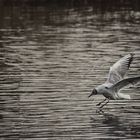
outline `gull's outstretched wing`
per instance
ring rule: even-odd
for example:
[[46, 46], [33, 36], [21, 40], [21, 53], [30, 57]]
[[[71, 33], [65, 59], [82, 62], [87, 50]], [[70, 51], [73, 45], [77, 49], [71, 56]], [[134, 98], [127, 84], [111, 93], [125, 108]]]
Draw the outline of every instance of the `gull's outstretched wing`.
[[110, 88], [117, 92], [122, 88], [130, 84], [132, 84], [133, 85], [138, 83], [139, 81], [140, 83], [140, 76], [136, 77], [124, 79], [118, 82]]
[[129, 54], [123, 57], [113, 65], [110, 69], [108, 78], [106, 82], [107, 83], [115, 84], [116, 83], [123, 79], [124, 76], [129, 68], [131, 63], [133, 59], [133, 55], [131, 54]]

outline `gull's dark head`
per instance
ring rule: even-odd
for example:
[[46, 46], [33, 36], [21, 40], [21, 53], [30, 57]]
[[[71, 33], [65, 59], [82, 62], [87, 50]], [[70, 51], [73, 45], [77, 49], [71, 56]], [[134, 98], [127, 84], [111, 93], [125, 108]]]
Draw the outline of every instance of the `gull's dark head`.
[[91, 97], [93, 95], [97, 95], [97, 90], [94, 88], [91, 93], [88, 97]]

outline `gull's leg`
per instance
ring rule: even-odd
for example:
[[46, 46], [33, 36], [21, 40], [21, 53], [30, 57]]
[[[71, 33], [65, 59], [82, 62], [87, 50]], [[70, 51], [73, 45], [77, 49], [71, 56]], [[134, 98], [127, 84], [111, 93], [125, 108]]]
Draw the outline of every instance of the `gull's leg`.
[[97, 104], [96, 105], [96, 106], [100, 106], [101, 104], [107, 100], [107, 98], [105, 98], [105, 99]]
[[102, 108], [109, 103], [110, 99], [106, 99], [109, 100], [104, 104], [101, 106], [100, 105], [100, 110]]
[[102, 114], [101, 113], [103, 114], [105, 112], [100, 108], [99, 107], [96, 111], [96, 113]]

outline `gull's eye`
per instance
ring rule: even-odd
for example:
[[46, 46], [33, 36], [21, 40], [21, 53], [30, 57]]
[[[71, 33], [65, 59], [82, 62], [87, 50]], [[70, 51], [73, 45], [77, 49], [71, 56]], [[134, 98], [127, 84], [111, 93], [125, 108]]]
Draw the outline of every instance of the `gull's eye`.
[[104, 87], [107, 89], [108, 89], [108, 87]]

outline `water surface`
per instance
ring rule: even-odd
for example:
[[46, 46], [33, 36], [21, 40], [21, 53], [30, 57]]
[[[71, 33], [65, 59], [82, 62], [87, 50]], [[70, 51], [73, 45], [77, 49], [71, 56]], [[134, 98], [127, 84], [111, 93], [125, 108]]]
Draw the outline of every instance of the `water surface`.
[[105, 139], [109, 140], [116, 139], [140, 139], [140, 105], [139, 107], [140, 96], [139, 85], [133, 88], [129, 87], [121, 92], [132, 95], [133, 100], [115, 101], [111, 101], [104, 109], [104, 113], [96, 112], [97, 109], [96, 104], [102, 100], [103, 96], [97, 96], [89, 99], [88, 96], [94, 87], [102, 83], [106, 80], [110, 66], [120, 58], [129, 53], [135, 53], [134, 61], [128, 73], [128, 76], [140, 75], [140, 12], [129, 8], [111, 11], [102, 11], [91, 6], [66, 8], [62, 7], [40, 6], [8, 6], [2, 7], [1, 5], [0, 14], [0, 90], [0, 139], [14, 139], [65, 140], [82, 140]]

